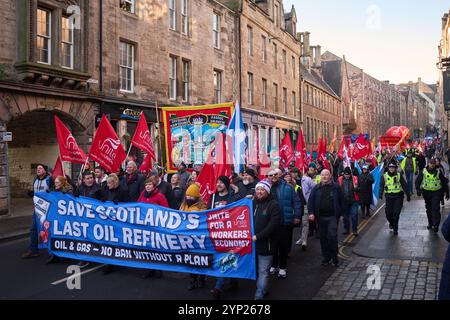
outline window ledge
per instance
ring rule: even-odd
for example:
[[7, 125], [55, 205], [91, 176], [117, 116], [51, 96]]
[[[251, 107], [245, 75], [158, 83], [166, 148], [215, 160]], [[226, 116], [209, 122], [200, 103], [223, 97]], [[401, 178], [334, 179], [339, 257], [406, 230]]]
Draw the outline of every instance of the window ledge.
[[15, 66], [20, 78], [23, 82], [40, 84], [48, 86], [78, 90], [82, 90], [87, 88], [87, 80], [91, 78], [91, 75], [86, 73], [75, 71], [74, 70], [52, 65], [34, 62], [17, 63]]

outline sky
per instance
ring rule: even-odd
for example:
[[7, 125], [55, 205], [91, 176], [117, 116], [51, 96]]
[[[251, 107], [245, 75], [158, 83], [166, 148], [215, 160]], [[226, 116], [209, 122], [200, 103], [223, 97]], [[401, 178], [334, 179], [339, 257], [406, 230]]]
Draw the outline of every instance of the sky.
[[419, 76], [425, 83], [434, 84], [438, 79], [438, 70], [436, 66], [438, 59], [438, 46], [441, 36], [441, 17], [450, 10], [450, 0], [292, 0], [283, 0], [285, 11], [290, 11], [291, 5], [295, 6], [298, 21], [297, 26], [297, 32], [310, 31], [310, 45], [321, 45], [322, 53], [328, 50], [339, 56], [345, 55], [347, 61], [363, 69], [366, 73], [380, 80], [387, 80], [397, 84], [412, 81], [416, 82]]

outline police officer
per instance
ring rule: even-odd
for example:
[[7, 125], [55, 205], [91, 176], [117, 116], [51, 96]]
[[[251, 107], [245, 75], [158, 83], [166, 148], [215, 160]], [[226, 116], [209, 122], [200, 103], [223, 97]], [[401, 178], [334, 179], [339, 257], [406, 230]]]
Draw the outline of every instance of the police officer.
[[433, 229], [436, 234], [438, 232], [441, 218], [440, 207], [440, 202], [444, 192], [447, 201], [449, 198], [449, 194], [448, 181], [442, 173], [441, 171], [436, 168], [436, 159], [432, 157], [427, 166], [419, 175], [416, 180], [416, 189], [419, 196], [422, 194], [425, 201], [426, 210], [428, 221], [427, 230]]
[[386, 196], [386, 204], [385, 211], [387, 219], [390, 225], [389, 224], [390, 229], [393, 229], [393, 234], [398, 236], [398, 226], [400, 214], [401, 210], [403, 206], [404, 194], [406, 194], [408, 203], [411, 200], [409, 192], [407, 188], [407, 184], [402, 174], [397, 171], [398, 166], [396, 162], [393, 161], [388, 164], [388, 171], [381, 177], [379, 193], [381, 201], [383, 196], [383, 192]]

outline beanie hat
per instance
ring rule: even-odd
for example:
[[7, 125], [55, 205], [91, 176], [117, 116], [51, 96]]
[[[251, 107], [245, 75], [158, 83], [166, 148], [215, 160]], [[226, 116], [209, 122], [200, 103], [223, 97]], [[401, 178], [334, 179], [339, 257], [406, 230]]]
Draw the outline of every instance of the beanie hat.
[[266, 180], [263, 180], [261, 181], [256, 185], [255, 190], [259, 188], [259, 187], [264, 189], [265, 190], [270, 194], [271, 184], [270, 182]]
[[312, 168], [316, 169], [316, 164], [312, 162], [308, 165], [308, 168]]
[[350, 168], [348, 167], [347, 166], [344, 170], [344, 174], [351, 174], [352, 173]]
[[245, 171], [245, 173], [253, 177], [253, 178], [257, 178], [257, 174], [255, 170], [253, 168], [247, 167]]
[[224, 176], [221, 176], [217, 179], [224, 183], [227, 190], [229, 189], [230, 185], [230, 179], [228, 177]]
[[196, 184], [194, 183], [190, 185], [186, 191], [186, 196], [198, 198], [200, 197], [200, 193], [199, 186]]

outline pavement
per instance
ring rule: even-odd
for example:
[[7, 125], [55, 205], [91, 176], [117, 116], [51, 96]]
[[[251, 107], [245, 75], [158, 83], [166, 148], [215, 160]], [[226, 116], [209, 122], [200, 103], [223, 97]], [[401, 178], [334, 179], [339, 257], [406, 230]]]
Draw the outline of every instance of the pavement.
[[4, 242], [18, 238], [28, 236], [31, 223], [31, 219], [33, 210], [33, 202], [32, 198], [19, 198], [17, 199], [12, 199], [11, 202], [10, 214], [5, 216], [0, 216], [0, 242]]
[[[326, 282], [314, 299], [319, 300], [358, 300], [362, 299], [373, 300], [433, 300], [437, 298], [443, 262], [448, 244], [441, 234], [427, 230], [427, 221], [424, 202], [421, 198], [416, 197], [410, 202], [405, 202], [400, 218], [398, 236], [393, 236], [385, 216], [383, 206], [372, 219], [372, 224], [359, 238], [355, 243], [345, 241], [341, 252], [348, 257], [341, 266]], [[442, 222], [447, 216], [450, 208], [447, 204], [442, 210]]]

